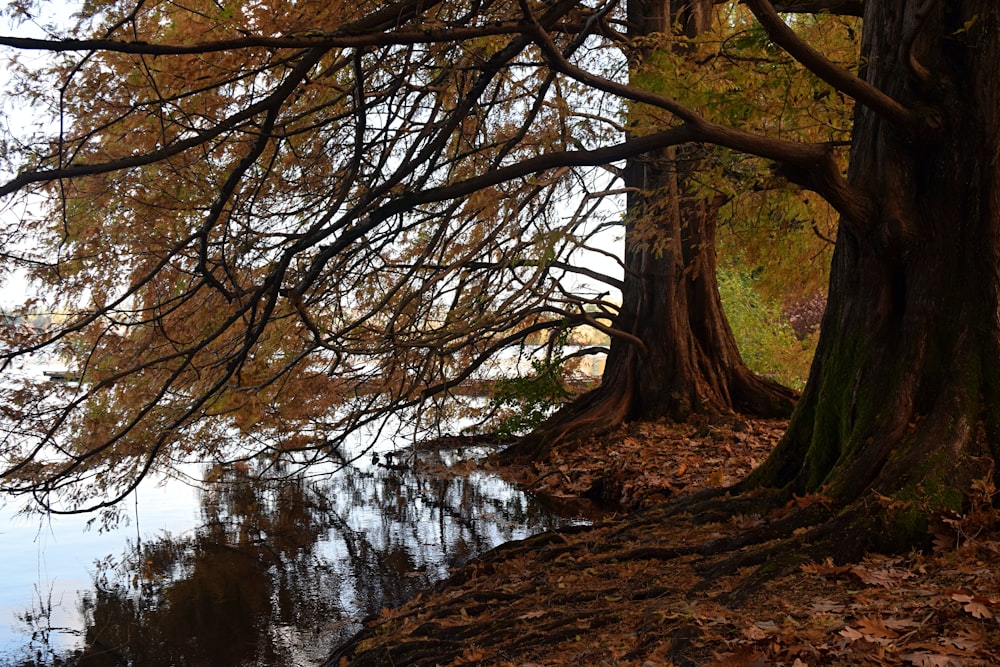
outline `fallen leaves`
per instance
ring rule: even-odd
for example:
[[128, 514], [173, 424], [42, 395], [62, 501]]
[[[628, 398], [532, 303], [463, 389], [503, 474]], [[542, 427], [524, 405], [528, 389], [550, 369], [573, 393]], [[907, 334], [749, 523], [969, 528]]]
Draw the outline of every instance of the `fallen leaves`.
[[887, 588], [896, 588], [916, 574], [905, 567], [895, 567], [903, 561], [899, 559], [882, 560], [877, 556], [857, 564], [834, 566], [832, 559], [828, 558], [822, 563], [815, 563], [803, 564], [800, 569], [807, 574], [824, 577], [834, 577], [844, 574], [850, 574], [859, 579], [862, 583], [872, 586], [881, 586]]
[[[656, 507], [647, 509], [637, 524], [629, 517], [548, 540], [544, 546], [488, 562], [465, 580], [386, 617], [387, 642], [422, 642], [446, 633], [468, 650], [440, 664], [481, 664], [507, 667], [608, 664], [642, 667], [676, 664], [822, 666], [875, 665], [974, 667], [1000, 664], [1000, 540], [984, 500], [966, 513], [940, 517], [934, 552], [870, 557], [858, 563], [836, 563], [831, 559], [801, 566], [800, 571], [765, 584], [742, 604], [728, 608], [714, 601], [755, 568], [696, 592], [692, 587], [701, 580], [695, 556], [671, 555], [677, 545], [689, 546], [742, 534], [774, 522], [774, 515], [742, 514], [716, 524], [689, 525], [656, 519]], [[521, 471], [521, 480], [554, 495], [575, 496], [597, 493], [631, 507], [644, 507], [661, 498], [740, 476], [754, 457], [761, 461], [772, 442], [769, 423], [753, 422], [740, 432], [728, 425], [630, 425], [620, 437], [572, 450], [556, 450], [549, 461]], [[793, 497], [791, 511], [826, 501], [822, 496]]]
[[910, 648], [917, 649], [900, 656], [911, 664], [921, 667], [928, 665], [933, 666], [960, 666], [975, 660], [984, 638], [982, 632], [971, 632], [965, 631], [958, 637], [940, 637], [935, 643], [925, 642], [914, 642]]
[[958, 659], [949, 655], [924, 651], [919, 651], [905, 654], [901, 657], [911, 664], [917, 667], [960, 667], [964, 664]]
[[822, 563], [810, 563], [804, 564], [799, 568], [805, 573], [820, 576], [834, 576], [849, 572], [851, 571], [853, 566], [847, 565], [837, 566], [833, 564], [832, 558], [828, 558]]
[[983, 619], [990, 619], [994, 618], [994, 613], [993, 609], [1000, 608], [1000, 601], [971, 593], [972, 592], [958, 591], [951, 594], [951, 599], [961, 603], [963, 610], [972, 615], [973, 617]]
[[855, 627], [847, 626], [838, 633], [851, 641], [862, 639], [870, 642], [883, 645], [891, 645], [893, 641], [899, 638], [900, 634], [897, 630], [915, 626], [916, 622], [911, 619], [883, 619], [876, 617], [863, 616], [855, 623]]
[[[583, 497], [628, 510], [651, 506], [689, 490], [709, 486], [725, 486], [741, 479], [768, 454], [783, 432], [783, 420], [719, 420], [715, 423], [693, 420], [685, 425], [664, 421], [635, 423], [624, 427], [619, 437], [584, 443], [570, 449], [553, 451], [548, 461], [534, 462], [525, 468], [510, 470], [508, 476], [539, 494], [560, 498]], [[801, 499], [810, 503], [821, 499], [818, 495]]]

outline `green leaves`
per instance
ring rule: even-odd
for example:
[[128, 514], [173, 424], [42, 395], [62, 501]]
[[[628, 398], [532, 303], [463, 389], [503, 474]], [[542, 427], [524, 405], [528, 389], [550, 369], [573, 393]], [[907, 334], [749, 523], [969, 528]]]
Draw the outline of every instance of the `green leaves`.
[[790, 323], [783, 313], [779, 304], [762, 296], [755, 286], [755, 282], [750, 274], [732, 267], [725, 267], [719, 273], [719, 288], [725, 311], [744, 361], [752, 371], [795, 389], [801, 389], [805, 384], [817, 337], [815, 333], [801, 341], [797, 339]]
[[531, 371], [526, 375], [496, 380], [490, 400], [490, 409], [500, 416], [493, 430], [500, 439], [508, 439], [527, 433], [543, 422], [550, 414], [572, 396], [564, 381], [565, 371], [563, 349], [567, 342], [569, 331], [564, 329], [545, 349], [544, 357], [530, 360]]

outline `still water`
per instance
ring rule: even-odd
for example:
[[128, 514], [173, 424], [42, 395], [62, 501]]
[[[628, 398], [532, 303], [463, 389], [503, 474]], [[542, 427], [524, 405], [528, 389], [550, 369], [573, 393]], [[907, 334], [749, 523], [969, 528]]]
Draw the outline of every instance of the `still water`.
[[498, 478], [480, 473], [444, 479], [367, 463], [332, 474], [297, 476], [261, 483], [247, 466], [196, 470], [197, 483], [179, 478], [143, 485], [130, 503], [128, 524], [106, 531], [86, 527], [87, 517], [24, 518], [8, 507], [0, 511], [0, 665], [161, 666], [313, 665], [359, 628], [360, 619], [407, 600], [473, 556], [499, 544], [567, 523]]

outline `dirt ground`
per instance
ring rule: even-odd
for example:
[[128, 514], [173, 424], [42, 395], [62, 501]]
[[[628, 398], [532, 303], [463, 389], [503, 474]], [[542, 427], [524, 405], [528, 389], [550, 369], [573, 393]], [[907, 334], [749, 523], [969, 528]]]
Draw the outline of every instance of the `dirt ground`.
[[926, 549], [895, 555], [872, 554], [858, 563], [798, 562], [791, 568], [771, 551], [765, 561], [753, 558], [763, 545], [743, 545], [745, 536], [811, 504], [824, 502], [821, 497], [798, 498], [763, 515], [749, 512], [692, 521], [690, 515], [676, 514], [670, 501], [698, 490], [726, 487], [742, 478], [766, 456], [783, 431], [784, 422], [731, 419], [716, 422], [635, 424], [611, 436], [570, 449], [556, 449], [546, 461], [497, 471], [535, 492], [571, 504], [583, 498], [618, 511], [590, 526], [578, 526], [505, 545], [467, 564], [436, 587], [401, 608], [382, 611], [349, 646], [330, 658], [330, 665], [498, 665], [524, 667], [543, 665], [633, 665], [639, 667], [679, 665], [902, 665], [931, 666], [1000, 665], [1000, 535], [996, 511], [987, 501], [995, 491], [984, 483], [965, 514], [939, 517], [931, 528]]

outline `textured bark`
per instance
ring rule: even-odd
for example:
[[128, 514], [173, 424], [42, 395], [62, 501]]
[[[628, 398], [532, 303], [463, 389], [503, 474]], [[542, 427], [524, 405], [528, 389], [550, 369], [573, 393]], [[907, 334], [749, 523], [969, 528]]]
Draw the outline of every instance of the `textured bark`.
[[[684, 420], [694, 413], [745, 413], [761, 416], [788, 416], [795, 402], [794, 392], [752, 373], [743, 362], [722, 307], [716, 276], [715, 234], [719, 202], [712, 202], [693, 192], [690, 178], [706, 151], [697, 148], [679, 147], [646, 154], [627, 162], [625, 180], [629, 189], [623, 303], [613, 327], [630, 336], [613, 338], [601, 385], [556, 413], [546, 423], [507, 452], [516, 456], [535, 456], [566, 436], [581, 437], [611, 430], [625, 420], [666, 418]], [[711, 17], [713, 0], [629, 0], [628, 11], [630, 38], [675, 30], [688, 37], [704, 32]], [[643, 57], [640, 51], [633, 63], [633, 72]]]
[[1000, 7], [992, 0], [901, 3], [894, 0], [866, 1], [863, 53], [866, 79], [926, 118], [926, 131], [916, 137], [861, 107], [857, 112], [848, 181], [873, 200], [871, 218], [842, 221], [832, 265], [828, 305], [809, 381], [782, 443], [746, 485], [782, 486], [798, 493], [823, 492], [857, 522], [868, 521], [857, 548], [903, 548], [922, 537], [927, 510], [940, 507], [959, 509], [973, 479], [991, 475], [1000, 433], [998, 329], [1000, 242]]
[[717, 205], [687, 191], [690, 173], [696, 169], [701, 155], [668, 150], [658, 159], [633, 160], [630, 166], [630, 186], [636, 190], [628, 205], [636, 227], [652, 224], [657, 229], [653, 246], [629, 244], [626, 249], [626, 277], [623, 293], [623, 306], [615, 326], [644, 342], [644, 351], [624, 339], [613, 341], [604, 380], [614, 394], [617, 386], [628, 385], [620, 376], [634, 377], [628, 419], [650, 419], [666, 417], [682, 421], [693, 413], [742, 411], [763, 416], [787, 415], [792, 405], [792, 393], [753, 374], [744, 365], [722, 307], [716, 277], [715, 237]]

